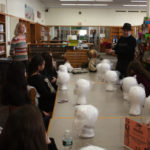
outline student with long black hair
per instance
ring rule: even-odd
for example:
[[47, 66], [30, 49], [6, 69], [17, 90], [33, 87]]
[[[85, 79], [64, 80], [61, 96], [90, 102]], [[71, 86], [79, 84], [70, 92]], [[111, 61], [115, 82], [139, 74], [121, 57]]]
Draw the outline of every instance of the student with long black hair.
[[5, 83], [3, 87], [3, 91], [2, 104], [7, 105], [16, 106], [21, 106], [25, 104], [31, 103], [30, 99], [29, 98], [27, 90], [26, 73], [25, 65], [21, 62], [17, 61], [18, 62], [13, 62], [9, 65], [6, 77], [6, 79]]
[[127, 74], [128, 76], [132, 76], [136, 75], [136, 78], [139, 84], [140, 84], [140, 83], [144, 85], [146, 94], [146, 96], [149, 96], [150, 94], [150, 74], [138, 60], [135, 60], [133, 61], [129, 64]]
[[28, 84], [36, 88], [36, 89], [40, 96], [38, 100], [39, 100], [39, 108], [45, 113], [50, 113], [54, 110], [53, 109], [55, 94], [55, 90], [52, 86], [47, 77], [44, 76], [39, 73], [44, 70], [45, 64], [45, 62], [42, 56], [40, 55], [36, 55], [34, 56], [33, 56], [30, 63], [29, 64], [29, 71]]
[[54, 65], [53, 58], [48, 52], [44, 52], [43, 54], [42, 52], [42, 57], [44, 58], [45, 62], [45, 67], [43, 71], [41, 71], [41, 75], [42, 74], [48, 77], [48, 78], [55, 89], [56, 91], [57, 87], [56, 83], [57, 77], [57, 73]]
[[8, 118], [8, 119], [2, 131], [2, 133], [0, 136], [0, 149], [3, 150], [57, 150], [57, 148], [55, 144], [54, 139], [50, 138], [50, 140], [46, 134], [46, 130], [45, 130], [41, 114], [37, 107], [33, 105], [25, 105], [12, 112]]

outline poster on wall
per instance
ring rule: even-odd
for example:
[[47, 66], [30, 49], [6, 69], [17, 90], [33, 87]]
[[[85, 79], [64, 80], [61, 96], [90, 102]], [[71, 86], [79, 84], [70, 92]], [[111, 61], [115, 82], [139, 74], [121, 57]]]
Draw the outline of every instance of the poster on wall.
[[25, 18], [29, 19], [33, 21], [34, 21], [34, 12], [33, 8], [32, 8], [26, 4], [25, 5]]
[[37, 13], [37, 18], [41, 19], [41, 14], [38, 10]]

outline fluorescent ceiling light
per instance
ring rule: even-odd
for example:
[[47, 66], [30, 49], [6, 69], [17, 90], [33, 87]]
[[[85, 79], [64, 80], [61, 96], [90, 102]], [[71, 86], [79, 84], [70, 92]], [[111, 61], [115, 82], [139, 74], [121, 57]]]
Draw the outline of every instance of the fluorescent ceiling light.
[[73, 2], [113, 2], [113, 0], [61, 0], [59, 1], [70, 2], [70, 1]]
[[108, 6], [108, 4], [60, 4], [63, 6]]
[[96, 2], [113, 2], [113, 0], [96, 0]]
[[148, 1], [142, 0], [144, 1], [140, 0], [131, 0], [131, 2], [134, 2], [139, 3], [137, 2], [142, 3], [142, 2], [145, 3]]
[[96, 0], [59, 0], [62, 1], [66, 2], [71, 1], [75, 1], [73, 2], [82, 1], [80, 2], [84, 1], [87, 1], [88, 3], [88, 1], [92, 2]]
[[147, 7], [147, 5], [124, 5], [122, 6], [129, 7]]

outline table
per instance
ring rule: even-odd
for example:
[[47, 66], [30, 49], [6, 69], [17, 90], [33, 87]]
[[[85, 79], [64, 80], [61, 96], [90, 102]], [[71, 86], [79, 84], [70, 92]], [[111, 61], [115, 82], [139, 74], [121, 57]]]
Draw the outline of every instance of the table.
[[[62, 91], [58, 90], [57, 93], [55, 106], [52, 119], [49, 126], [48, 135], [54, 138], [55, 138], [56, 142], [57, 145], [59, 150], [62, 150], [62, 137], [66, 129], [68, 129], [72, 130], [74, 139], [74, 143], [73, 148], [72, 150], [77, 150], [82, 147], [88, 145], [92, 144], [98, 146], [104, 147], [108, 150], [125, 150], [127, 149], [123, 146], [124, 136], [124, 123], [125, 117], [129, 117], [139, 122], [143, 122], [148, 116], [145, 111], [142, 111], [142, 112], [141, 116], [133, 117], [129, 115], [128, 114], [129, 109], [129, 105], [127, 101], [123, 100], [123, 98], [121, 90], [119, 85], [117, 85], [117, 91], [115, 92], [106, 92], [105, 89], [105, 83], [98, 81], [96, 73], [84, 73], [86, 74], [75, 75], [71, 75], [71, 79], [69, 84], [68, 86], [68, 90], [64, 91]], [[74, 96], [73, 92], [75, 84], [75, 82], [80, 78], [89, 79], [91, 82], [92, 86], [91, 90], [87, 96], [87, 103], [93, 105], [97, 107], [99, 111], [99, 116], [95, 126], [95, 130], [96, 134], [94, 138], [90, 139], [82, 139], [77, 136], [74, 132], [74, 129], [72, 128], [74, 113], [76, 96]], [[63, 103], [61, 104], [57, 102], [62, 99], [67, 99], [70, 101], [67, 103]]]

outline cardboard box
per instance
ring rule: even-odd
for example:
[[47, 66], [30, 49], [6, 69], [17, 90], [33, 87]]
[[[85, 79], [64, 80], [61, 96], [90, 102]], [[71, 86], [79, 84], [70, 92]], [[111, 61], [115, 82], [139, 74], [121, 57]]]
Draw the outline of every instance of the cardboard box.
[[125, 121], [124, 139], [124, 145], [128, 148], [132, 150], [150, 150], [150, 132], [147, 126], [137, 122], [128, 118], [126, 118]]

